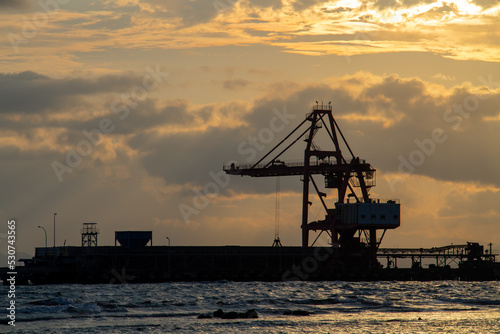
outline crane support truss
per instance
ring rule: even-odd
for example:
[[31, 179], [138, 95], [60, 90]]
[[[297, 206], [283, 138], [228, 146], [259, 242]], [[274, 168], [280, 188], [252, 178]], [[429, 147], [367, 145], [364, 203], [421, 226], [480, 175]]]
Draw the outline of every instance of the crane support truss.
[[[377, 240], [377, 229], [385, 230], [396, 228], [400, 225], [399, 205], [396, 201], [378, 202], [370, 198], [369, 191], [375, 184], [375, 170], [369, 163], [355, 156], [344, 137], [333, 116], [331, 105], [316, 104], [303, 122], [257, 162], [251, 165], [238, 165], [234, 163], [222, 167], [227, 174], [256, 177], [267, 177], [300, 175], [303, 183], [302, 210], [302, 247], [309, 247], [309, 230], [326, 232], [330, 235], [332, 247], [341, 249], [344, 254], [354, 253], [360, 249], [367, 250], [371, 259], [376, 261], [378, 247], [384, 234]], [[309, 208], [311, 204], [309, 196], [311, 182], [325, 210], [325, 220], [309, 222]], [[299, 162], [286, 162], [279, 160], [280, 156], [301, 139], [305, 136], [306, 146], [303, 160]], [[325, 199], [327, 194], [319, 188], [312, 175], [321, 175], [325, 178], [324, 187], [337, 189], [337, 200], [335, 207], [329, 208]], [[326, 131], [329, 144], [329, 150], [321, 150], [313, 141], [320, 130]], [[299, 136], [280, 151], [279, 148], [284, 147], [287, 140], [292, 140], [294, 133]], [[350, 157], [344, 158], [340, 142], [349, 153]], [[360, 237], [356, 237], [356, 233], [366, 236], [366, 243], [360, 243]], [[354, 203], [349, 203], [350, 198], [354, 198]], [[305, 124], [309, 124], [304, 131]], [[275, 152], [274, 156], [270, 155]]]

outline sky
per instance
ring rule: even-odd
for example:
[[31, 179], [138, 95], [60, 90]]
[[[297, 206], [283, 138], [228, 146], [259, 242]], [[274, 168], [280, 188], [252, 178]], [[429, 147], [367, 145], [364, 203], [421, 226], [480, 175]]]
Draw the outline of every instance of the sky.
[[[16, 219], [17, 253], [32, 257], [35, 247], [44, 247], [44, 227], [51, 247], [54, 242], [54, 212], [56, 216], [56, 245], [80, 246], [82, 222], [96, 222], [99, 229], [98, 245], [114, 245], [114, 231], [140, 230], [153, 231], [153, 245], [181, 245], [271, 245], [275, 237], [276, 179], [228, 176], [221, 171], [224, 164], [231, 161], [247, 164], [258, 160], [302, 121], [316, 101], [332, 104], [334, 116], [355, 155], [368, 161], [377, 171], [377, 185], [369, 191], [374, 198], [398, 199], [401, 204], [401, 227], [387, 232], [381, 247], [429, 247], [478, 242], [500, 251], [500, 1], [495, 0], [443, 1], [388, 0], [334, 1], [308, 0], [94, 0], [0, 0], [0, 178], [1, 182], [0, 209], [4, 227], [0, 230], [1, 253], [6, 253], [7, 220]], [[301, 245], [301, 183], [299, 177], [280, 177], [280, 238], [284, 246]], [[321, 204], [316, 201], [310, 207], [310, 221], [325, 218]], [[300, 140], [285, 160], [300, 160], [303, 156], [304, 143]], [[328, 206], [336, 201], [334, 189], [328, 189]], [[329, 149], [328, 142], [317, 142], [322, 149]]]

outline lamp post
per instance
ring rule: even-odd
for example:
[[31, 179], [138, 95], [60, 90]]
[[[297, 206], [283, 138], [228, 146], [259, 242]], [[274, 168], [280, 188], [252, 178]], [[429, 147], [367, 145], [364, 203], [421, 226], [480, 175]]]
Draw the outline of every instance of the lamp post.
[[57, 213], [54, 213], [54, 217], [53, 215], [54, 219], [54, 246], [55, 248], [56, 240], [55, 242], [56, 238], [56, 217]]
[[167, 235], [166, 239], [168, 240], [168, 265], [169, 275], [171, 271], [171, 260], [170, 251], [171, 253], [170, 244], [170, 239]]
[[45, 258], [47, 254], [47, 233], [45, 229], [46, 228], [41, 227], [43, 226], [39, 226], [37, 227], [43, 229], [45, 236]]

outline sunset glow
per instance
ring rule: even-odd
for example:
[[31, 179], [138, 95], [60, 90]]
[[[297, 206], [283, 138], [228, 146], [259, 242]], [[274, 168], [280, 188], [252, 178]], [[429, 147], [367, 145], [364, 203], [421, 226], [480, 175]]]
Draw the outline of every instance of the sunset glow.
[[[79, 245], [81, 222], [98, 222], [101, 232], [99, 244], [112, 244], [114, 230], [153, 230], [162, 244], [167, 234], [176, 245], [271, 245], [273, 240], [275, 180], [221, 176], [224, 162], [254, 163], [298, 125], [316, 101], [331, 102], [338, 123], [356, 155], [368, 161], [377, 169], [377, 186], [372, 190], [377, 197], [401, 199], [402, 227], [387, 233], [384, 246], [427, 247], [474, 241], [500, 248], [500, 157], [497, 146], [500, 141], [500, 2], [492, 0], [417, 1], [407, 0], [333, 1], [171, 0], [23, 1], [0, 1], [0, 102], [0, 145], [4, 193], [0, 211], [5, 219], [15, 217], [19, 223], [19, 250], [28, 254], [43, 243], [37, 225], [50, 226], [53, 212], [58, 212], [60, 244]], [[301, 184], [299, 177], [282, 178], [282, 210], [281, 239], [286, 246], [300, 244]], [[263, 129], [273, 129], [272, 138], [252, 144]], [[321, 203], [311, 204], [312, 219], [322, 218]], [[435, 129], [442, 132], [443, 142], [431, 141]], [[276, 112], [293, 116], [278, 124]], [[183, 205], [195, 208], [187, 219], [182, 210]], [[300, 159], [304, 152], [297, 149], [290, 158]], [[334, 191], [326, 199], [334, 204]]]

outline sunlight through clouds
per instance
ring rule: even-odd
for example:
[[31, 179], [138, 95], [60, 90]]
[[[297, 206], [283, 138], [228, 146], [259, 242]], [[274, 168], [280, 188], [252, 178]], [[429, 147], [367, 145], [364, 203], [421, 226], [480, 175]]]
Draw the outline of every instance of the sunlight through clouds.
[[[354, 1], [292, 0], [143, 0], [49, 1], [1, 2], [0, 21], [0, 150], [4, 161], [0, 169], [6, 189], [14, 191], [1, 199], [0, 212], [18, 215], [29, 238], [18, 245], [28, 251], [34, 242], [31, 231], [39, 219], [64, 207], [67, 224], [60, 229], [74, 245], [80, 241], [76, 231], [90, 214], [103, 222], [103, 243], [112, 243], [112, 231], [140, 225], [157, 233], [168, 232], [184, 245], [233, 243], [268, 245], [273, 225], [274, 182], [233, 178], [187, 226], [177, 207], [193, 200], [194, 191], [201, 191], [223, 164], [233, 160], [251, 163], [239, 149], [266, 128], [277, 109], [295, 117], [271, 142], [257, 146], [255, 155], [262, 156], [302, 120], [315, 101], [333, 102], [335, 117], [357, 156], [368, 159], [378, 171], [377, 196], [401, 198], [404, 217], [401, 228], [386, 240], [411, 246], [445, 244], [451, 237], [465, 241], [469, 236], [485, 244], [499, 237], [499, 155], [495, 154], [500, 132], [500, 3], [495, 0], [358, 0]], [[283, 233], [289, 244], [300, 244], [300, 180], [289, 178], [282, 182], [282, 193], [285, 207]], [[67, 163], [69, 153], [85, 147], [89, 148], [60, 183], [51, 166], [52, 162]], [[139, 95], [149, 68], [159, 67], [166, 78], [155, 89]], [[422, 143], [428, 143], [436, 129], [446, 140], [431, 143], [433, 154], [423, 154]], [[92, 138], [104, 118], [112, 120], [112, 131]], [[405, 164], [417, 152], [424, 158], [418, 166]], [[322, 218], [321, 206], [314, 202], [312, 212]], [[128, 115], [120, 120], [116, 100]], [[303, 156], [303, 148], [293, 151], [294, 158]], [[454, 223], [457, 227], [451, 236], [448, 232]]]
[[[31, 61], [35, 50], [47, 65], [58, 62], [65, 55], [66, 67], [79, 68], [78, 59], [73, 55], [77, 52], [93, 52], [117, 47], [126, 49], [139, 48], [150, 49], [158, 47], [173, 49], [184, 49], [233, 45], [272, 45], [284, 47], [291, 51], [311, 55], [337, 54], [347, 55], [410, 51], [432, 52], [457, 59], [499, 60], [500, 53], [497, 41], [486, 38], [485, 33], [495, 34], [500, 8], [498, 4], [485, 8], [465, 0], [427, 2], [399, 1], [366, 1], [313, 2], [297, 11], [295, 2], [286, 2], [278, 6], [258, 6], [249, 1], [231, 2], [224, 11], [218, 13], [211, 3], [185, 3], [177, 0], [164, 2], [150, 0], [145, 2], [121, 1], [107, 1], [100, 9], [77, 12], [63, 6], [51, 15], [46, 23], [29, 22], [30, 13], [0, 14], [1, 30], [17, 31], [17, 36], [22, 39], [22, 32], [32, 29], [37, 36], [18, 46], [27, 51], [16, 56], [20, 64]], [[54, 49], [49, 47], [60, 39], [68, 37], [72, 39]], [[12, 51], [8, 44], [3, 44], [0, 53], [6, 56]]]

